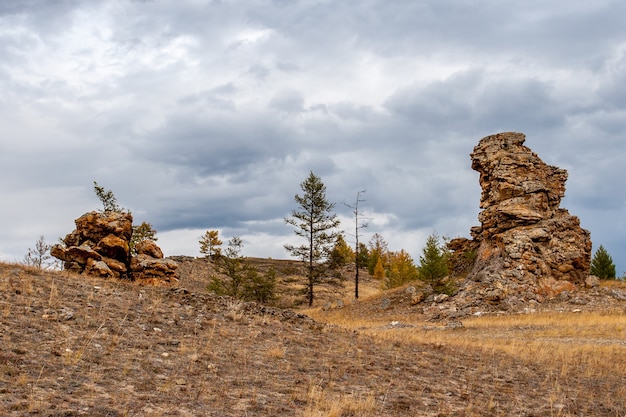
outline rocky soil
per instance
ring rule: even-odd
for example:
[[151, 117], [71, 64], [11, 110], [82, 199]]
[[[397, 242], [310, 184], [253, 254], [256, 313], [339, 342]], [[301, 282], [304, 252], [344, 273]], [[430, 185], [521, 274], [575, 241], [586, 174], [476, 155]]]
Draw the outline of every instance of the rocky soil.
[[[625, 392], [626, 374], [617, 372], [611, 378], [573, 368], [557, 371], [533, 361], [495, 351], [457, 348], [438, 343], [397, 340], [393, 342], [366, 334], [320, 323], [298, 312], [244, 303], [182, 288], [143, 287], [126, 281], [79, 276], [65, 272], [47, 272], [0, 263], [0, 416], [19, 416], [401, 416], [626, 416]], [[376, 311], [382, 321], [396, 319], [395, 313], [407, 307], [390, 295], [392, 308], [380, 309], [380, 300], [358, 302], [364, 313], [358, 320], [372, 319], [368, 313]], [[566, 300], [556, 306], [591, 308], [593, 301], [579, 305]], [[624, 302], [612, 297], [612, 305], [624, 309]], [[404, 297], [407, 290], [399, 290], [397, 297]], [[462, 332], [462, 328], [447, 331]]]

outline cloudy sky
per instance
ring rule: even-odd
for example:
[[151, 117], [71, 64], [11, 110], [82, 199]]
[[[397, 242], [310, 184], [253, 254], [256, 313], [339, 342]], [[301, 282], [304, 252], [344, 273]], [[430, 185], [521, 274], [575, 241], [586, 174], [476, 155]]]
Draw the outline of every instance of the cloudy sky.
[[282, 244], [294, 242], [293, 229], [282, 221], [296, 207], [293, 197], [310, 171], [321, 177], [347, 231], [355, 224], [345, 203], [354, 203], [357, 191], [366, 190], [360, 207], [370, 223], [360, 238], [367, 241], [375, 231], [383, 235], [392, 250], [406, 249], [417, 260], [427, 235], [469, 236], [469, 227], [476, 225], [480, 192], [477, 173], [470, 169], [469, 153], [482, 137], [506, 130], [526, 133], [526, 144], [546, 162], [569, 170], [566, 197], [562, 203], [591, 233], [595, 249], [602, 243], [613, 257], [620, 275], [626, 268], [626, 185], [626, 1], [604, 0], [507, 1], [503, 0], [247, 0], [107, 1], [53, 0], [4, 0], [0, 6], [0, 260], [20, 260], [41, 234], [50, 243], [74, 229], [74, 219], [101, 206], [93, 191], [93, 180], [113, 191], [121, 205], [132, 210], [136, 221], [153, 223], [165, 255], [198, 255], [198, 240], [205, 230], [218, 229], [223, 238], [242, 236], [247, 256], [288, 258]]

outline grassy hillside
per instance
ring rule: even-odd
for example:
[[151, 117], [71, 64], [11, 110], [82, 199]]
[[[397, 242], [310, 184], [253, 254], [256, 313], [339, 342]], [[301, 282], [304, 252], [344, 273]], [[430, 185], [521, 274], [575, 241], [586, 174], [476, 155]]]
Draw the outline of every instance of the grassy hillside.
[[626, 416], [626, 304], [622, 301], [605, 302], [602, 312], [559, 310], [523, 315], [475, 317], [459, 324], [422, 322], [419, 315], [400, 315], [400, 304], [389, 310], [379, 310], [380, 295], [328, 310], [319, 307], [303, 313], [261, 306], [188, 290], [140, 287], [131, 283], [73, 276], [62, 272], [47, 272], [0, 263], [0, 416], [17, 416], [347, 416]]

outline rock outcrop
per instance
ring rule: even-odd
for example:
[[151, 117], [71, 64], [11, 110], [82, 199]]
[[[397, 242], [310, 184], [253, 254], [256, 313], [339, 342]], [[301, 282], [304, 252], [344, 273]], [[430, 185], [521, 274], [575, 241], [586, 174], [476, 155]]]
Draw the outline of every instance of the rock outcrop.
[[178, 265], [175, 261], [164, 259], [160, 248], [152, 241], [139, 242], [135, 249], [138, 255], [132, 256], [130, 245], [132, 234], [132, 217], [131, 213], [105, 212], [92, 211], [75, 220], [76, 229], [65, 237], [63, 241], [64, 245], [58, 244], [51, 247], [51, 254], [64, 262], [64, 269], [81, 274], [87, 274], [107, 278], [117, 278], [135, 280], [148, 284], [169, 286], [177, 284], [176, 270]]
[[539, 301], [565, 291], [572, 291], [576, 285], [584, 286], [589, 274], [591, 251], [590, 232], [581, 228], [578, 218], [559, 206], [565, 192], [566, 170], [545, 164], [537, 155], [524, 145], [525, 134], [508, 132], [494, 135], [483, 138], [471, 153], [472, 168], [480, 173], [480, 183], [482, 190], [479, 219], [481, 225], [471, 229], [472, 239], [453, 239], [448, 246], [453, 251], [452, 260], [453, 267], [467, 274], [467, 279], [461, 291], [471, 291], [481, 302], [498, 303], [513, 303], [531, 300]]
[[131, 260], [131, 268], [133, 279], [139, 282], [147, 285], [162, 286], [169, 286], [176, 285], [178, 282], [176, 271], [178, 267], [178, 263], [170, 259], [164, 259], [162, 251], [153, 241], [145, 240], [137, 244], [135, 248], [136, 254]]

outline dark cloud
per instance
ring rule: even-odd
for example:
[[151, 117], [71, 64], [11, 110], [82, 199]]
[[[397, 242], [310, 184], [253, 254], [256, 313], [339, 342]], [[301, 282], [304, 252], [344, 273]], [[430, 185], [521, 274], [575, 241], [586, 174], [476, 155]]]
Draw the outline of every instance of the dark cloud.
[[433, 231], [449, 236], [464, 235], [477, 223], [479, 190], [477, 174], [470, 169], [469, 154], [480, 138], [503, 130], [527, 133], [527, 143], [545, 162], [569, 169], [565, 206], [591, 230], [594, 245], [604, 244], [623, 270], [625, 192], [619, 181], [624, 177], [626, 92], [624, 80], [626, 29], [622, 23], [626, 5], [618, 1], [545, 3], [372, 0], [365, 2], [250, 1], [245, 4], [219, 1], [191, 2], [37, 1], [3, 2], [0, 6], [0, 138], [0, 190], [11, 202], [0, 207], [0, 217], [13, 219], [0, 240], [0, 257], [18, 259], [42, 232], [52, 240], [72, 230], [74, 218], [99, 205], [91, 187], [94, 180], [115, 192], [121, 204], [131, 209], [139, 221], [151, 221], [163, 236], [159, 241], [168, 252], [194, 254], [202, 229], [220, 229], [225, 235], [240, 234], [249, 245], [247, 255], [286, 256], [281, 244], [294, 236], [282, 220], [294, 207], [293, 197], [311, 170], [324, 179], [328, 195], [349, 228], [351, 211], [342, 204], [367, 188], [365, 209], [373, 220], [366, 233], [381, 232], [395, 249], [406, 248], [416, 257], [427, 235]]

